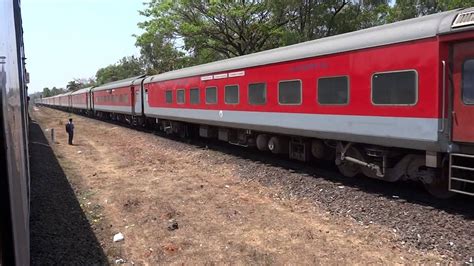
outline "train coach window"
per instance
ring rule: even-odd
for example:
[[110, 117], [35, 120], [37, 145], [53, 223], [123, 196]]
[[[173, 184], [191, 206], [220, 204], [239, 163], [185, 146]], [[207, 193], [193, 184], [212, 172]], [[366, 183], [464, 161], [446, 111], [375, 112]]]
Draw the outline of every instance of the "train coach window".
[[327, 104], [336, 105], [347, 104], [349, 101], [349, 80], [347, 76], [341, 76], [339, 77], [334, 77], [322, 78], [318, 79], [317, 97], [318, 103], [323, 105]]
[[199, 88], [191, 88], [190, 91], [190, 103], [193, 104], [199, 104], [200, 102]]
[[230, 86], [225, 86], [225, 103], [228, 104], [238, 104], [239, 102], [239, 86], [237, 85], [228, 85]]
[[172, 103], [173, 101], [172, 92], [171, 90], [167, 90], [165, 93], [165, 97], [166, 103]]
[[372, 76], [372, 103], [376, 105], [412, 105], [416, 104], [417, 100], [418, 79], [417, 72], [413, 70], [407, 71], [392, 72], [376, 73]]
[[249, 84], [248, 86], [248, 90], [249, 104], [256, 105], [262, 105], [266, 104], [266, 83], [255, 83], [253, 84]]
[[462, 94], [463, 102], [466, 104], [470, 105], [474, 104], [474, 59], [470, 59], [465, 61], [463, 65], [462, 82]]
[[280, 81], [278, 85], [278, 94], [279, 104], [284, 105], [296, 105], [301, 104], [301, 93], [302, 95], [301, 86], [301, 81], [299, 80], [292, 80], [290, 81]]
[[217, 102], [217, 87], [207, 87], [205, 93], [206, 91], [206, 104], [216, 104]]
[[177, 103], [180, 104], [184, 104], [185, 102], [185, 91], [184, 89], [181, 89], [177, 90]]

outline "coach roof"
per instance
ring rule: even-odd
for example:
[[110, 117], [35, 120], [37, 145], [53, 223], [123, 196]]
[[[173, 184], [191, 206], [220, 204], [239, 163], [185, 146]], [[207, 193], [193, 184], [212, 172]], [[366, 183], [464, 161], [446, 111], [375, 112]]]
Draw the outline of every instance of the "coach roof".
[[75, 95], [85, 93], [90, 91], [93, 87], [86, 87], [88, 88], [83, 88], [78, 90], [71, 93], [71, 95]]
[[106, 90], [110, 89], [114, 89], [124, 87], [131, 86], [134, 81], [141, 78], [145, 77], [145, 75], [141, 75], [137, 76], [112, 82], [96, 87], [92, 88], [92, 92]]
[[55, 97], [60, 97], [67, 96], [71, 94], [71, 92], [66, 92], [64, 93], [52, 96], [52, 98]]
[[466, 10], [459, 9], [402, 21], [344, 34], [329, 37], [283, 47], [214, 62], [181, 69], [148, 77], [144, 82], [147, 83], [215, 73], [233, 70], [238, 70], [250, 67], [270, 64], [307, 58], [374, 47], [433, 37], [453, 31], [451, 26], [457, 14]]

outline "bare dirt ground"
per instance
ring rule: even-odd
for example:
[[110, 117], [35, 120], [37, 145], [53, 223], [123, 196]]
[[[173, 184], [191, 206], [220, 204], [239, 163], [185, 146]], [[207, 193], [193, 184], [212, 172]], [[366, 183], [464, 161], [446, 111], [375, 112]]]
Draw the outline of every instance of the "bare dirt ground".
[[[123, 262], [133, 264], [201, 264], [224, 263], [249, 264], [323, 264], [332, 263], [371, 264], [390, 264], [451, 262], [454, 258], [434, 250], [421, 250], [409, 245], [402, 245], [397, 231], [378, 223], [362, 223], [351, 217], [334, 214], [304, 197], [280, 197], [282, 188], [278, 186], [267, 186], [248, 178], [242, 178], [239, 172], [244, 159], [218, 160], [226, 155], [214, 150], [202, 148], [127, 128], [39, 106], [32, 113], [32, 118], [38, 122], [47, 136], [52, 127], [56, 132], [56, 143], [51, 145], [109, 262]], [[64, 124], [71, 115], [76, 125], [74, 146], [68, 146]], [[118, 232], [124, 233], [124, 241], [113, 243], [112, 238]]]

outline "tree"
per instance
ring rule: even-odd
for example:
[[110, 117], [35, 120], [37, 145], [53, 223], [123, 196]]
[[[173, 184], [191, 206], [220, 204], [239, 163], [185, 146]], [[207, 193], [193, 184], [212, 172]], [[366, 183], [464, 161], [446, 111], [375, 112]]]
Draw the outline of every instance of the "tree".
[[170, 0], [153, 0], [146, 4], [147, 8], [139, 13], [146, 17], [147, 21], [138, 24], [139, 28], [146, 30], [140, 36], [135, 36], [137, 40], [135, 45], [140, 48], [141, 58], [144, 64], [147, 74], [155, 74], [169, 71], [187, 66], [186, 56], [184, 52], [178, 48], [179, 46], [178, 42], [182, 42], [176, 34], [176, 27], [175, 22], [178, 16], [173, 12], [178, 3]]
[[158, 72], [168, 71], [186, 66], [205, 63], [218, 60], [257, 52], [273, 48], [365, 28], [385, 23], [389, 7], [389, 0], [366, 0], [362, 1], [350, 0], [243, 0], [236, 1], [228, 0], [199, 1], [187, 0], [151, 0], [140, 13], [146, 17], [146, 21], [138, 24], [144, 31], [143, 35], [138, 36], [136, 45], [140, 48], [141, 54], [148, 67]]
[[44, 89], [43, 87], [42, 96], [43, 98], [52, 96], [51, 90], [47, 87], [45, 87]]
[[115, 64], [99, 69], [96, 74], [96, 84], [98, 85], [127, 78], [140, 75], [145, 72], [143, 64], [140, 59], [133, 56], [128, 57], [123, 57], [120, 61]]
[[188, 66], [186, 59], [185, 53], [175, 48], [175, 44], [171, 41], [160, 35], [147, 32], [137, 38], [136, 45], [140, 48], [141, 58], [143, 61], [143, 65], [147, 74], [154, 74], [166, 72]]
[[235, 1], [224, 0], [206, 1], [179, 0], [175, 1], [167, 0], [153, 0], [148, 3], [146, 9], [140, 13], [148, 19], [138, 25], [146, 31], [138, 37], [136, 45], [140, 47], [142, 56], [151, 68], [158, 72], [162, 72], [191, 65], [205, 63], [217, 60], [256, 52], [279, 46], [282, 26], [290, 19], [281, 12], [273, 13], [270, 6], [271, 1], [245, 0]]
[[140, 14], [145, 17], [145, 21], [137, 25], [145, 31], [137, 37], [136, 45], [140, 48], [141, 57], [148, 73], [160, 73], [184, 67], [257, 52], [269, 49], [363, 29], [388, 23], [456, 8], [474, 6], [474, 0], [237, 0], [211, 0], [205, 1], [183, 0], [149, 0]]
[[282, 26], [288, 23], [292, 17], [286, 16], [282, 12], [277, 14], [273, 13], [267, 1], [246, 0], [234, 1], [204, 1], [182, 0], [175, 10], [178, 17], [177, 33], [183, 38], [186, 49], [198, 54], [207, 50], [211, 51], [219, 57], [216, 58], [229, 58], [244, 55], [261, 51], [279, 46]]
[[67, 92], [67, 91], [62, 88], [53, 87], [51, 90], [51, 96], [53, 96], [61, 94]]
[[96, 85], [96, 83], [95, 78], [91, 77], [92, 78], [75, 78], [74, 80], [78, 85], [79, 83], [78, 89], [86, 88], [91, 87]]
[[389, 17], [388, 21], [391, 22], [403, 20], [417, 17], [431, 14], [454, 9], [459, 8], [465, 8], [474, 6], [474, 0], [397, 0], [395, 4], [389, 13]]
[[76, 91], [83, 88], [91, 87], [96, 85], [96, 82], [94, 78], [75, 78], [71, 81], [69, 81], [66, 87], [68, 91], [73, 92], [71, 91]]
[[284, 25], [283, 45], [292, 44], [344, 33], [384, 24], [390, 7], [388, 0], [367, 0], [361, 1], [339, 0], [327, 0], [323, 1], [319, 0], [284, 0], [280, 1], [272, 1], [272, 6], [275, 11], [286, 9], [287, 14], [296, 18], [290, 19], [288, 24]]
[[70, 92], [76, 91], [76, 90], [80, 89], [81, 84], [76, 82], [76, 80], [72, 80], [71, 82], [70, 80], [66, 86], [67, 90]]

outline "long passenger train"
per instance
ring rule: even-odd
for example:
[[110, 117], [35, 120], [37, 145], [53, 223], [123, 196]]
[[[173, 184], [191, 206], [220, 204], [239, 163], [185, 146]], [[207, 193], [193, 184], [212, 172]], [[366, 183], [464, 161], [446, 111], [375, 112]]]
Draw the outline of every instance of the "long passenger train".
[[194, 133], [206, 138], [215, 138], [235, 144], [255, 147], [260, 150], [283, 154], [297, 160], [326, 159], [334, 160], [343, 176], [353, 177], [359, 174], [390, 182], [401, 180], [419, 180], [434, 196], [447, 197], [456, 192], [473, 196], [474, 170], [474, 8], [450, 11], [248, 55], [150, 76], [140, 76], [74, 92], [42, 99], [41, 104], [124, 121], [129, 123], [151, 125], [167, 132], [186, 136]]

